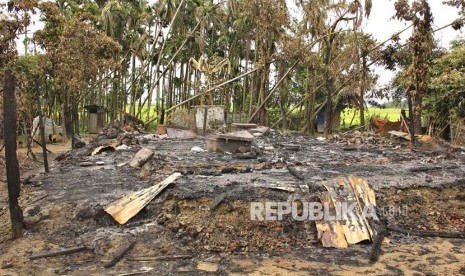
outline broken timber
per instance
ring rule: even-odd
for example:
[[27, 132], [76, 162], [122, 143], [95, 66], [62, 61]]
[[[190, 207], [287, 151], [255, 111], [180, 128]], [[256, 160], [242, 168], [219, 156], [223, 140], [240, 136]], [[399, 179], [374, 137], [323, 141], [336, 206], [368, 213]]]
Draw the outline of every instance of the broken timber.
[[69, 248], [51, 251], [41, 252], [32, 254], [29, 256], [29, 260], [34, 260], [44, 258], [59, 256], [72, 254], [75, 253], [81, 252], [88, 249], [86, 246], [79, 246], [77, 247]]
[[120, 224], [124, 224], [130, 219], [136, 215], [151, 201], [159, 194], [169, 185], [182, 175], [179, 173], [174, 173], [167, 178], [163, 181], [153, 186], [130, 194], [118, 200], [113, 202], [106, 206], [105, 211], [109, 214]]
[[116, 265], [126, 254], [127, 253], [133, 249], [136, 243], [136, 241], [134, 240], [124, 245], [120, 248], [120, 249], [115, 255], [112, 259], [112, 260], [105, 264], [104, 267], [106, 268], [110, 268]]

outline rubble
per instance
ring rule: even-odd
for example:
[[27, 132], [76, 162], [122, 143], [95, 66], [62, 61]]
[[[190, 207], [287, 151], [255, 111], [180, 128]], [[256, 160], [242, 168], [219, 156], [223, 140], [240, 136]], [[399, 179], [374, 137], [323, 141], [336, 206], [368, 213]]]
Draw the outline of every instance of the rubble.
[[[0, 262], [11, 258], [11, 254], [28, 257], [31, 252], [48, 252], [65, 244], [90, 244], [94, 252], [85, 252], [52, 259], [58, 270], [78, 274], [85, 271], [101, 274], [122, 274], [143, 271], [143, 262], [162, 262], [168, 266], [157, 266], [157, 273], [188, 271], [204, 273], [196, 267], [201, 262], [218, 264], [217, 273], [251, 273], [234, 266], [229, 260], [240, 257], [246, 260], [254, 260], [272, 254], [278, 258], [297, 259], [307, 263], [310, 259], [322, 272], [330, 261], [349, 266], [358, 259], [364, 266], [374, 249], [383, 254], [378, 263], [385, 265], [386, 259], [398, 254], [416, 245], [419, 252], [426, 241], [433, 247], [437, 245], [434, 240], [425, 240], [388, 229], [397, 227], [408, 233], [420, 234], [426, 231], [454, 234], [465, 231], [464, 197], [465, 157], [461, 150], [442, 145], [437, 148], [407, 148], [408, 141], [387, 138], [376, 134], [351, 131], [323, 141], [307, 136], [270, 131], [266, 136], [255, 137], [247, 130], [246, 141], [238, 140], [235, 152], [205, 152], [205, 138], [180, 139], [176, 138], [162, 139], [157, 135], [132, 134], [140, 141], [143, 136], [148, 141], [143, 147], [152, 152], [144, 165], [138, 163], [135, 170], [129, 164], [140, 149], [139, 145], [119, 145], [113, 150], [90, 156], [95, 148], [119, 142], [115, 139], [96, 140], [82, 149], [72, 151], [55, 163], [51, 173], [39, 175], [31, 179], [23, 194], [23, 206], [30, 206], [24, 214], [26, 221], [31, 221], [25, 243], [34, 244], [34, 251], [24, 244], [5, 248], [8, 257], [0, 257]], [[385, 225], [365, 223], [363, 216], [352, 217], [349, 221], [364, 226], [351, 233], [344, 222], [328, 224], [311, 221], [297, 221], [288, 216], [279, 221], [254, 221], [250, 219], [250, 203], [255, 202], [320, 202], [321, 193], [331, 190], [324, 201], [333, 202], [349, 196], [361, 205], [373, 195], [367, 191], [359, 180], [365, 180], [376, 195], [376, 210]], [[119, 263], [111, 268], [105, 268], [131, 240], [137, 241], [133, 249], [123, 254]], [[181, 173], [174, 183], [165, 187], [151, 184], [162, 182], [174, 173]], [[344, 187], [337, 180], [340, 176], [358, 175], [357, 185], [344, 178]], [[46, 259], [38, 259], [30, 263], [31, 270], [46, 266]], [[239, 134], [215, 135], [222, 141], [232, 142]], [[389, 205], [396, 209], [407, 205], [408, 213], [383, 211]], [[383, 227], [389, 231], [390, 244], [382, 243]], [[348, 247], [343, 250], [324, 250], [322, 245], [344, 247], [346, 242]], [[14, 272], [31, 272], [14, 261]], [[461, 241], [455, 241], [447, 250], [461, 250]], [[356, 246], [349, 245], [357, 238], [366, 240]], [[387, 268], [383, 272], [395, 274], [395, 270]], [[104, 162], [104, 166], [96, 167], [97, 162]], [[91, 167], [80, 167], [85, 161]], [[228, 261], [217, 259], [227, 255]], [[39, 205], [41, 210], [37, 213], [34, 207]], [[3, 219], [8, 212], [0, 212]], [[45, 195], [48, 199], [37, 202]], [[127, 204], [117, 204], [125, 199]]]
[[129, 166], [135, 168], [139, 168], [141, 167], [151, 159], [155, 153], [151, 150], [146, 148], [142, 148], [142, 149], [138, 151], [129, 164]]

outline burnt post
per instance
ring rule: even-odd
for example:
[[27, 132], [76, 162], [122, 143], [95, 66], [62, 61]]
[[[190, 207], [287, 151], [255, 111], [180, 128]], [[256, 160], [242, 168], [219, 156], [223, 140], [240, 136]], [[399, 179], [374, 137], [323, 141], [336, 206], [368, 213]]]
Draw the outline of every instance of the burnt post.
[[409, 122], [410, 120], [409, 129], [411, 137], [410, 145], [412, 148], [415, 144], [415, 133], [414, 120], [413, 105], [412, 98], [410, 90], [407, 94], [408, 105], [409, 113]]
[[39, 87], [38, 83], [36, 80], [35, 87], [35, 95], [37, 100], [39, 121], [38, 126], [40, 130], [40, 139], [42, 146], [42, 152], [45, 172], [48, 173], [49, 171], [49, 167], [48, 163], [47, 152], [45, 136], [45, 128], [42, 111], [42, 110]]
[[22, 236], [23, 222], [23, 218], [22, 211], [19, 205], [18, 200], [20, 193], [20, 178], [19, 165], [17, 157], [17, 136], [16, 132], [17, 128], [15, 89], [15, 78], [11, 69], [6, 69], [4, 75], [4, 90], [3, 94], [4, 110], [4, 129], [5, 151], [6, 166], [8, 189], [10, 215], [12, 228], [13, 240]]

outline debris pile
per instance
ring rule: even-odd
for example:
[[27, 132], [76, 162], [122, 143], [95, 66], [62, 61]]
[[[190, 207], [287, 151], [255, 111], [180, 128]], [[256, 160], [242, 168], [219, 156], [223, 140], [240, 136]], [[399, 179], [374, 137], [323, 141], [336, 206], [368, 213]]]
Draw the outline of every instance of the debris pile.
[[[133, 262], [170, 260], [172, 266], [190, 265], [194, 275], [203, 255], [214, 258], [224, 254], [239, 255], [249, 258], [255, 255], [272, 254], [294, 258], [296, 251], [326, 265], [329, 260], [364, 259], [384, 240], [383, 229], [401, 228], [389, 237], [394, 246], [384, 243], [391, 253], [399, 246], [407, 247], [417, 239], [401, 233], [419, 233], [433, 231], [463, 232], [465, 228], [464, 155], [462, 150], [435, 152], [419, 149], [411, 150], [405, 144], [409, 141], [382, 137], [374, 133], [349, 132], [330, 139], [317, 139], [303, 135], [285, 134], [255, 125], [237, 125], [234, 132], [211, 135], [208, 141], [202, 137], [193, 137], [188, 129], [175, 129], [171, 136], [145, 135], [127, 131], [117, 122], [112, 122], [101, 135], [99, 139], [87, 146], [95, 155], [78, 155], [83, 149], [70, 152], [68, 162], [59, 162], [51, 173], [41, 175], [31, 180], [25, 192], [25, 216], [30, 232], [25, 238], [36, 246], [25, 250], [14, 246], [4, 251], [36, 259], [30, 263], [33, 268], [46, 265], [48, 256], [57, 256], [56, 265], [82, 271], [92, 270], [103, 275], [115, 272], [130, 273], [117, 269], [139, 267]], [[299, 217], [304, 203], [327, 203], [329, 212], [337, 220], [297, 220], [289, 214], [279, 220], [251, 220], [251, 203], [297, 203]], [[340, 205], [344, 203], [355, 206], [354, 215], [337, 221]], [[364, 211], [364, 206], [373, 206], [382, 221], [374, 224]], [[228, 262], [219, 262], [217, 271], [229, 273]], [[159, 266], [160, 274], [166, 274], [170, 268]], [[321, 247], [348, 248], [345, 250], [325, 250]], [[381, 212], [388, 205], [396, 209]], [[143, 147], [131, 143], [136, 138]], [[398, 208], [408, 206], [408, 213]], [[360, 246], [349, 246], [364, 241]], [[351, 175], [362, 177], [342, 178]], [[107, 270], [114, 265], [115, 271]], [[19, 265], [13, 260], [13, 266]]]
[[[128, 146], [140, 144], [137, 136], [139, 132], [134, 130], [130, 126], [130, 124], [126, 125], [122, 125], [117, 119], [107, 125], [97, 137], [93, 142], [97, 142], [97, 144], [101, 145], [106, 143], [109, 144], [108, 140], [116, 139], [116, 143], [112, 142], [115, 146], [124, 145]], [[133, 130], [131, 131], [127, 131], [126, 129]]]

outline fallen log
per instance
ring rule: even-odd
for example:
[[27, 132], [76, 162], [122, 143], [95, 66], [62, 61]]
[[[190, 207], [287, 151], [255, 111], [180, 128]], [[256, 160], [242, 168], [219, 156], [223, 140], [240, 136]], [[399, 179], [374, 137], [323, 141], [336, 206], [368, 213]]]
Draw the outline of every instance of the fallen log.
[[75, 253], [81, 252], [89, 249], [85, 246], [79, 246], [77, 247], [69, 248], [65, 249], [61, 249], [57, 250], [44, 252], [34, 253], [29, 256], [29, 260], [34, 260], [44, 258], [59, 256], [72, 254]]
[[195, 256], [189, 255], [174, 255], [170, 256], [158, 256], [154, 257], [150, 256], [130, 257], [126, 258], [130, 261], [141, 262], [162, 261], [178, 260], [187, 259], [191, 259]]
[[135, 240], [128, 243], [121, 248], [115, 255], [112, 259], [112, 260], [105, 264], [104, 267], [106, 268], [110, 268], [117, 264], [130, 250], [132, 250], [136, 243], [136, 241]]
[[[32, 140], [39, 145], [39, 146], [43, 148], [43, 145], [35, 139]], [[50, 150], [46, 149], [46, 150], [48, 153], [52, 153]]]
[[174, 173], [167, 178], [163, 181], [153, 186], [127, 195], [122, 198], [111, 203], [105, 208], [105, 212], [109, 214], [120, 224], [125, 224], [126, 222], [137, 214], [151, 201], [160, 193], [170, 184], [174, 182], [177, 178], [182, 175], [179, 173]]

